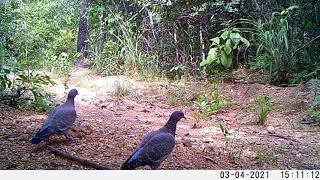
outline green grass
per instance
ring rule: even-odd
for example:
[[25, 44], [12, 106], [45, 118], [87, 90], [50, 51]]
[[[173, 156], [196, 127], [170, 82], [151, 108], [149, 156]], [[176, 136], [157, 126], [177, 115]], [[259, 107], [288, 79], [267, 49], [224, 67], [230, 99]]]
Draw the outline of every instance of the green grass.
[[170, 91], [168, 95], [167, 96], [166, 102], [170, 105], [173, 106], [180, 106], [189, 104], [189, 102], [187, 96], [187, 92], [185, 88], [183, 87], [178, 86], [178, 87]]
[[125, 96], [127, 96], [130, 90], [131, 88], [132, 90], [132, 83], [126, 80], [116, 80], [113, 85], [113, 95], [117, 98], [115, 99], [120, 99], [124, 97]]

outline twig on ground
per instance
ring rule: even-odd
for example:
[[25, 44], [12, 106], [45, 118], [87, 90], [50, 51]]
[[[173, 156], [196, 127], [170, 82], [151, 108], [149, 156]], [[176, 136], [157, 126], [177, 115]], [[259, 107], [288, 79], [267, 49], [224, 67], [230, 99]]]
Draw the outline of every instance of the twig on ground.
[[291, 137], [278, 134], [270, 134], [268, 135], [280, 138], [287, 140], [293, 141], [296, 142], [301, 143], [301, 142]]
[[112, 170], [112, 169], [103, 165], [101, 165], [97, 163], [90, 160], [81, 158], [70, 154], [62, 150], [60, 150], [50, 145], [49, 147], [48, 145], [48, 149], [55, 154], [62, 156], [70, 160], [75, 161], [83, 165], [92, 167], [99, 170]]
[[213, 159], [207, 156], [204, 156], [205, 159], [215, 164], [217, 164], [217, 162]]

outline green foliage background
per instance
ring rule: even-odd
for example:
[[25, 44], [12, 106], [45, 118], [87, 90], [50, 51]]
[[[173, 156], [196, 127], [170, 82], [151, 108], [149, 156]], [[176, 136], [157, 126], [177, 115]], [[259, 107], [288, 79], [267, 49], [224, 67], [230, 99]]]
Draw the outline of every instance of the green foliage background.
[[[96, 72], [108, 75], [123, 74], [145, 79], [160, 77], [179, 79], [183, 77], [190, 77], [200, 79], [214, 77], [221, 73], [229, 72], [241, 66], [245, 66], [269, 74], [269, 79], [261, 81], [279, 85], [295, 85], [306, 81], [312, 78], [318, 78], [320, 70], [319, 51], [320, 47], [320, 2], [316, 0], [265, 1], [237, 0], [194, 1], [188, 0], [164, 0], [160, 1], [140, 0], [91, 0], [89, 12], [89, 55], [85, 61]], [[9, 77], [13, 74], [25, 76], [29, 79], [27, 85], [36, 76], [46, 77], [43, 72], [51, 72], [66, 75], [80, 57], [76, 50], [77, 36], [82, 0], [58, 0], [54, 1], [46, 0], [6, 0], [0, 2], [0, 78], [2, 91], [15, 89]], [[220, 37], [219, 43], [214, 42]]]

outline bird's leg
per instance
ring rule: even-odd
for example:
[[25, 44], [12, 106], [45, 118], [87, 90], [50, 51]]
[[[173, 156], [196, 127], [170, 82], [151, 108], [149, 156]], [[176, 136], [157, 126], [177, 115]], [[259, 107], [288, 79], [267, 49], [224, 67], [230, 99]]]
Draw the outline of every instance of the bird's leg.
[[151, 169], [154, 170], [158, 170], [160, 166], [160, 164], [152, 164], [154, 165], [150, 165]]
[[71, 142], [75, 140], [66, 133], [63, 134], [67, 140]]
[[44, 140], [46, 141], [47, 145], [51, 145], [50, 138], [50, 136], [46, 137]]

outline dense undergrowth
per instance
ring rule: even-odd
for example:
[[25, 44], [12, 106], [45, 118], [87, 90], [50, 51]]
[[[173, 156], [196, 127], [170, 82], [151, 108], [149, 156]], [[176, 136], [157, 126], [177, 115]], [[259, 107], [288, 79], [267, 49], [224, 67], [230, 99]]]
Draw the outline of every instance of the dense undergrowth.
[[[12, 0], [0, 1], [0, 80], [1, 100], [13, 106], [29, 108], [42, 111], [47, 111], [56, 104], [50, 99], [50, 94], [43, 91], [43, 86], [53, 83], [47, 73], [55, 73], [67, 78], [70, 70], [79, 59], [84, 58], [84, 63], [95, 72], [105, 75], [118, 75], [123, 74], [141, 79], [148, 79], [163, 78], [177, 80], [184, 78], [200, 79], [212, 79], [229, 76], [232, 71], [240, 67], [249, 68], [267, 75], [257, 81], [282, 86], [293, 86], [319, 76], [320, 68], [319, 54], [320, 36], [319, 23], [318, 19], [320, 6], [318, 1], [290, 1], [286, 2], [246, 1], [233, 0], [229, 1], [219, 0], [214, 2], [210, 1], [168, 0], [159, 2], [153, 1], [126, 0], [120, 1], [93, 1], [90, 5], [88, 13], [88, 28], [89, 32], [87, 56], [83, 57], [77, 50], [76, 46], [80, 15], [81, 1], [60, 0], [56, 1]], [[206, 100], [198, 100], [199, 107]]]

